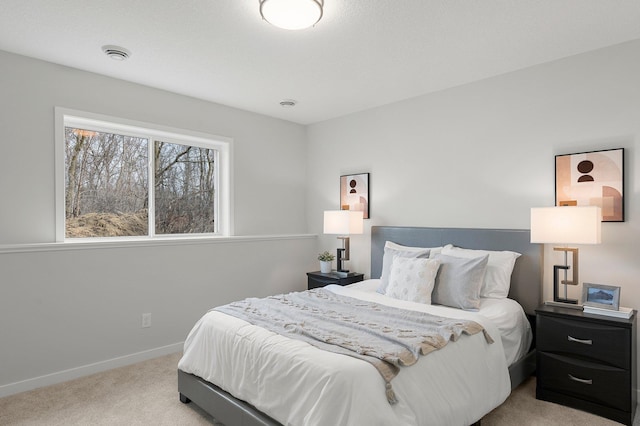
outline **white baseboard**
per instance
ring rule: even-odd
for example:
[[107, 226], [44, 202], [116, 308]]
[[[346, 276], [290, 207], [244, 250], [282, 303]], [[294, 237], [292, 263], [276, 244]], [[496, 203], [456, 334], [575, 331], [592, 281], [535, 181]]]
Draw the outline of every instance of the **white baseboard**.
[[41, 376], [21, 381], [0, 386], [0, 398], [46, 386], [56, 384], [112, 369], [129, 365], [182, 351], [184, 342], [177, 343], [157, 348], [103, 361]]

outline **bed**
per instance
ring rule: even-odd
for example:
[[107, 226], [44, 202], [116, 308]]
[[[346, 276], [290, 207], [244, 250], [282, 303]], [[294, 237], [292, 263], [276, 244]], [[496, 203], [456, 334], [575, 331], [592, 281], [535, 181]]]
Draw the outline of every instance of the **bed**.
[[[509, 298], [502, 302], [486, 299], [475, 313], [436, 305], [423, 309], [435, 309], [435, 315], [468, 318], [479, 323], [494, 337], [494, 344], [487, 345], [481, 334], [460, 337], [457, 341], [423, 357], [413, 366], [403, 369], [392, 381], [399, 403], [390, 405], [379, 392], [380, 378], [370, 365], [358, 359], [323, 351], [305, 343], [275, 334], [219, 312], [209, 312], [194, 327], [185, 344], [185, 352], [178, 366], [178, 386], [181, 402], [193, 402], [227, 426], [241, 425], [404, 424], [454, 424], [467, 425], [479, 422], [484, 415], [503, 402], [511, 390], [535, 371], [535, 351], [529, 344], [533, 339], [529, 325], [541, 298], [542, 249], [540, 245], [530, 244], [529, 230], [509, 230], [399, 227], [375, 227], [371, 229], [371, 278], [383, 275], [385, 246], [390, 242], [407, 247], [440, 247], [448, 245], [474, 250], [509, 251], [520, 253], [510, 277]], [[404, 308], [415, 302], [393, 301], [376, 291], [380, 284], [374, 279], [344, 287], [334, 286], [327, 291], [377, 303], [389, 303]], [[523, 331], [509, 332], [496, 312], [503, 312], [502, 304], [521, 312], [512, 314]], [[238, 351], [234, 356], [223, 347], [225, 339]], [[486, 351], [488, 355], [468, 357], [469, 353], [479, 354]], [[422, 306], [409, 306], [419, 310]]]

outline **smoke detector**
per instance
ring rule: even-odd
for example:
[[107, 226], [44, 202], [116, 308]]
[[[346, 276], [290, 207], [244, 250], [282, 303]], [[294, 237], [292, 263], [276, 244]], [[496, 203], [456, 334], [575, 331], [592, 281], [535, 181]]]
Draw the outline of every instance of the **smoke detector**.
[[105, 54], [112, 59], [118, 61], [123, 61], [127, 59], [131, 56], [131, 52], [126, 49], [122, 47], [111, 45], [106, 45], [101, 47]]

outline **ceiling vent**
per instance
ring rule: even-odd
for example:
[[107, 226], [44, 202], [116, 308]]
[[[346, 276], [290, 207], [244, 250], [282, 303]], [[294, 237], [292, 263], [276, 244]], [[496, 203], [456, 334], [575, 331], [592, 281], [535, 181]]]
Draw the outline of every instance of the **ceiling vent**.
[[126, 49], [118, 46], [110, 45], [106, 45], [102, 47], [103, 52], [109, 57], [114, 60], [123, 61], [129, 58], [132, 54]]
[[283, 108], [291, 108], [295, 106], [297, 102], [295, 100], [291, 99], [287, 99], [280, 101], [279, 105], [280, 104]]

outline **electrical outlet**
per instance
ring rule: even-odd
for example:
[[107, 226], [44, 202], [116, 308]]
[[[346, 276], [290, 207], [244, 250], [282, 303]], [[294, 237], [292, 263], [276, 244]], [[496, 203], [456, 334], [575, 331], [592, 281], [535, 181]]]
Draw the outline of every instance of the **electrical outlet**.
[[146, 328], [151, 327], [151, 313], [143, 313], [142, 316], [142, 328]]

